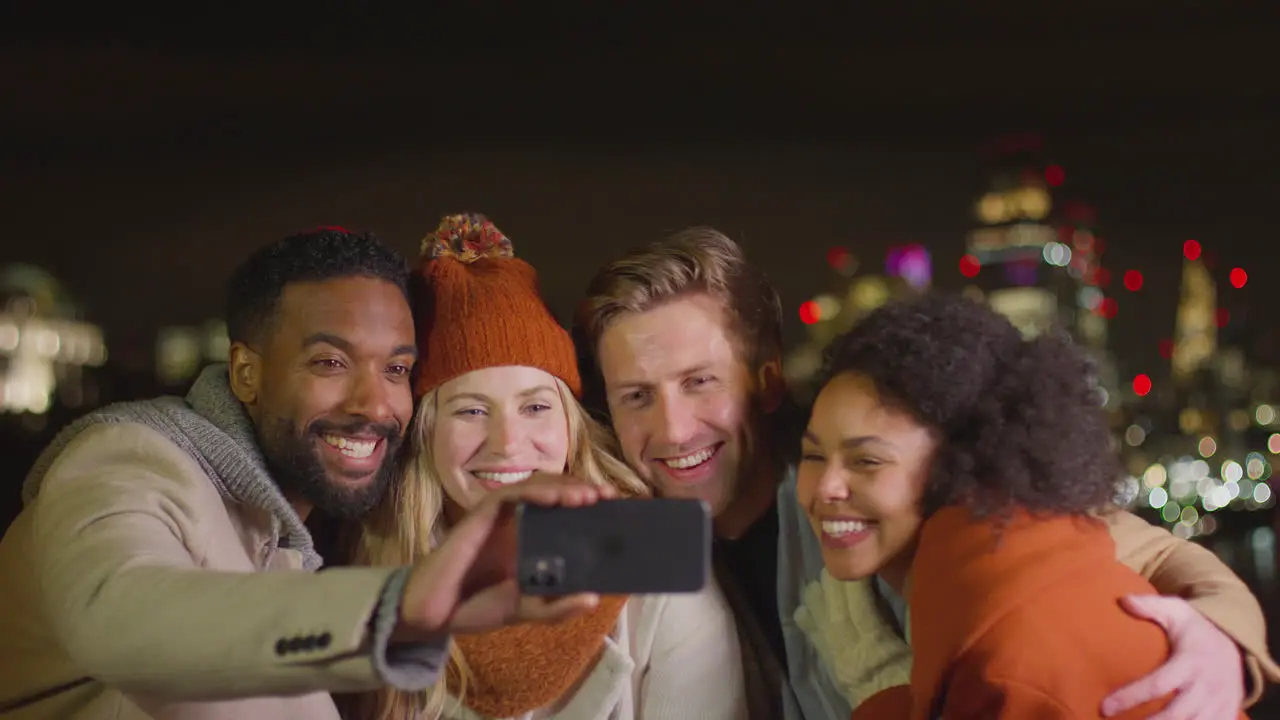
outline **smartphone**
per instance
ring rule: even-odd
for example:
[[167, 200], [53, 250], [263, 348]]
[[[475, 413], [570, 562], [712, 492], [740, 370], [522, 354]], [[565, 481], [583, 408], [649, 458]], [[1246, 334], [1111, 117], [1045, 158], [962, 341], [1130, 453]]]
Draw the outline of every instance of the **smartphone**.
[[584, 507], [547, 507], [523, 503], [517, 507], [517, 568], [519, 585], [525, 595], [554, 596], [585, 592], [613, 595], [687, 593], [700, 591], [707, 583], [711, 559], [711, 519], [708, 505], [697, 499], [627, 499], [603, 501]]

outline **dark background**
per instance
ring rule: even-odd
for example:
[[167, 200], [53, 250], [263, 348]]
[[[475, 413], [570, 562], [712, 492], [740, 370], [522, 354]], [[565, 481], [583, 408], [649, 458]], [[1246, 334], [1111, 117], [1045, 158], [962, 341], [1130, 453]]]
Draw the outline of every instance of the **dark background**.
[[2, 119], [9, 158], [0, 181], [8, 228], [0, 262], [25, 259], [53, 270], [119, 342], [163, 323], [190, 323], [217, 314], [228, 270], [251, 248], [296, 229], [329, 222], [376, 230], [410, 253], [442, 213], [471, 209], [489, 214], [539, 269], [552, 306], [567, 314], [594, 269], [623, 248], [695, 221], [722, 226], [770, 271], [791, 308], [809, 297], [829, 246], [842, 243], [873, 264], [891, 242], [921, 241], [933, 251], [939, 285], [953, 284], [972, 203], [985, 186], [983, 146], [1003, 133], [1035, 131], [1068, 174], [1064, 190], [1096, 205], [1113, 269], [1142, 268], [1149, 291], [1125, 299], [1116, 322], [1117, 351], [1135, 373], [1158, 360], [1157, 341], [1170, 333], [1181, 241], [1192, 236], [1255, 279], [1243, 292], [1256, 308], [1277, 270], [1271, 211], [1280, 189], [1274, 11], [1246, 2], [901, 3], [872, 12], [812, 4], [787, 8], [713, 1], [681, 13], [662, 3], [606, 12], [587, 3], [557, 3], [521, 10], [483, 2], [438, 11], [377, 9], [286, 14], [261, 8], [172, 8], [159, 15], [126, 17], [100, 10], [16, 14], [5, 24], [1, 94], [13, 101]]
[[[1222, 303], [1248, 316], [1262, 362], [1278, 361], [1272, 289], [1280, 275], [1275, 209], [1280, 196], [1280, 90], [1277, 11], [1264, 2], [1154, 1], [809, 3], [658, 1], [624, 6], [587, 2], [406, 4], [333, 10], [263, 3], [175, 4], [144, 14], [109, 5], [9, 4], [0, 13], [0, 206], [4, 209], [0, 264], [28, 261], [52, 271], [105, 330], [116, 370], [138, 374], [149, 369], [158, 326], [201, 322], [220, 313], [224, 280], [250, 249], [298, 229], [329, 223], [374, 230], [410, 255], [442, 214], [472, 209], [489, 214], [540, 271], [546, 296], [563, 318], [571, 311], [594, 269], [626, 248], [687, 224], [706, 223], [727, 231], [770, 273], [787, 303], [790, 343], [803, 337], [793, 309], [831, 281], [825, 251], [840, 244], [874, 267], [891, 243], [922, 242], [934, 253], [936, 285], [954, 289], [973, 202], [987, 188], [991, 142], [1010, 133], [1038, 133], [1050, 160], [1066, 169], [1065, 194], [1096, 206], [1112, 272], [1139, 268], [1147, 279], [1142, 293], [1123, 293], [1111, 335], [1122, 375], [1164, 371], [1157, 343], [1172, 333], [1183, 240], [1196, 237], [1218, 260], [1216, 272], [1244, 266], [1251, 280], [1242, 291], [1221, 284]], [[1236, 565], [1273, 610], [1271, 587], [1245, 562]], [[1246, 556], [1224, 544], [1223, 558]], [[1277, 716], [1264, 706], [1253, 717]]]

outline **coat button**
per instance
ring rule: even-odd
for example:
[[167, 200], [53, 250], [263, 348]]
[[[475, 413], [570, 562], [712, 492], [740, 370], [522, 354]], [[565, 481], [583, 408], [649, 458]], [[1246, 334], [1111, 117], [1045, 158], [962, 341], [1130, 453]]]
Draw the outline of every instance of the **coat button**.
[[275, 653], [279, 656], [284, 656], [289, 652], [288, 641], [283, 638], [277, 640], [274, 647]]

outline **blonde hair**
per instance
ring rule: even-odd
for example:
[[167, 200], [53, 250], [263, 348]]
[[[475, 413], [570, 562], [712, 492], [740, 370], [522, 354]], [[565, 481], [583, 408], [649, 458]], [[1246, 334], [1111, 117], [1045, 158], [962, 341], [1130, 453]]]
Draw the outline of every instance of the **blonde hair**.
[[[435, 463], [431, 441], [436, 427], [438, 388], [421, 397], [410, 435], [410, 452], [401, 482], [392, 488], [364, 522], [362, 536], [355, 552], [355, 564], [390, 566], [410, 564], [429, 554], [440, 537], [445, 494]], [[566, 472], [596, 485], [612, 485], [625, 496], [639, 497], [648, 495], [648, 490], [632, 470], [613, 453], [612, 438], [583, 408], [563, 381], [556, 377], [556, 385], [565, 409], [569, 440]], [[374, 706], [362, 716], [382, 720], [437, 720], [443, 716], [448, 695], [445, 679], [449, 673], [441, 673], [439, 681], [429, 690], [413, 693], [384, 688], [362, 699], [364, 707]], [[460, 696], [464, 698], [468, 671], [457, 645], [450, 647], [449, 663], [462, 681]]]
[[685, 295], [703, 292], [722, 302], [732, 323], [742, 358], [753, 370], [764, 362], [780, 358], [782, 347], [781, 306], [778, 294], [762, 273], [748, 263], [739, 246], [724, 234], [710, 227], [691, 227], [630, 253], [608, 265], [596, 274], [588, 286], [587, 296], [579, 307], [575, 320], [576, 337], [593, 358], [596, 353], [600, 338], [611, 323], [623, 312], [641, 313]]

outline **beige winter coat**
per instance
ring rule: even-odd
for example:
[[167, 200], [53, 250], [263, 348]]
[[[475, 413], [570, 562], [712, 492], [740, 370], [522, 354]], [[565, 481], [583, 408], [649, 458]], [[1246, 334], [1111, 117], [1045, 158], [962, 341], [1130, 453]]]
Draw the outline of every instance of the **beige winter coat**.
[[267, 514], [222, 498], [196, 460], [155, 429], [129, 423], [94, 425], [80, 432], [49, 470], [35, 501], [26, 508], [0, 543], [0, 705], [86, 678], [90, 680], [4, 716], [13, 720], [164, 719], [195, 720], [337, 720], [328, 691], [366, 691], [382, 684], [371, 662], [369, 623], [392, 569], [344, 569], [314, 573], [302, 571], [299, 552], [278, 547], [278, 529]]

